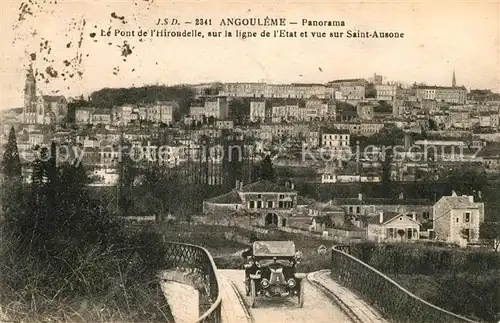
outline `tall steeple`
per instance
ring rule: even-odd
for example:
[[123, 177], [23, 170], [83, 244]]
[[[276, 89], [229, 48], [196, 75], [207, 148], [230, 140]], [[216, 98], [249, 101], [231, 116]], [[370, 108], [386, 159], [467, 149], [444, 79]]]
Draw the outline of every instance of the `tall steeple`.
[[452, 87], [456, 87], [456, 81], [455, 70], [453, 70], [452, 83]]
[[36, 96], [36, 80], [34, 74], [32, 65], [30, 64], [27, 71], [25, 83], [24, 94], [24, 105], [23, 109], [24, 115], [24, 123], [34, 123], [34, 120], [32, 120], [33, 112], [35, 112]]

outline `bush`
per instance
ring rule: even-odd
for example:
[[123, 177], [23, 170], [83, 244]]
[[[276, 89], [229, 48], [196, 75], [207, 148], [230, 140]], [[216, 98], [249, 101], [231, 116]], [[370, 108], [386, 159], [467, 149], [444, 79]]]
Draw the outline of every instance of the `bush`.
[[500, 320], [500, 269], [500, 254], [495, 252], [483, 250], [463, 250], [432, 246], [412, 244], [384, 244], [362, 243], [351, 246], [351, 254], [364, 262], [399, 281], [406, 288], [431, 303], [461, 315], [491, 322]]
[[489, 322], [498, 322], [500, 319], [500, 270], [497, 269], [473, 275], [464, 272], [458, 273], [451, 273], [438, 277], [437, 281], [439, 285], [439, 293], [435, 294], [429, 301], [436, 305], [447, 309], [455, 313], [477, 318]]
[[91, 197], [86, 187], [85, 171], [81, 168], [70, 166], [55, 168], [50, 164], [37, 166], [38, 180], [34, 181], [31, 188], [11, 199], [4, 199], [3, 203], [13, 206], [5, 209], [5, 220], [0, 225], [0, 286], [1, 294], [0, 305], [9, 318], [16, 321], [70, 321], [78, 318], [86, 321], [101, 322], [113, 320], [124, 321], [171, 321], [171, 315], [166, 301], [160, 289], [156, 274], [165, 267], [165, 252], [160, 235], [146, 228], [138, 231], [130, 231], [120, 218], [108, 212], [104, 206], [108, 201]]
[[404, 244], [400, 243], [390, 244], [376, 244], [369, 242], [367, 243], [352, 244], [351, 249], [351, 254], [366, 263], [386, 273], [431, 275], [436, 273], [452, 271], [476, 273], [490, 270], [500, 268], [500, 254], [491, 251], [481, 250], [462, 250], [416, 244]]
[[244, 266], [245, 260], [240, 256], [220, 256], [214, 258], [214, 261], [218, 269], [243, 269], [243, 264]]

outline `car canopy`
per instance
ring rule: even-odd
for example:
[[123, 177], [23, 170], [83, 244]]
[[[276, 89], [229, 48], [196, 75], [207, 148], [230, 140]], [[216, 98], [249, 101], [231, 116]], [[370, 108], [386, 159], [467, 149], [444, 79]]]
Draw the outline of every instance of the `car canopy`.
[[253, 243], [253, 255], [256, 257], [295, 257], [295, 246], [293, 241], [257, 241]]

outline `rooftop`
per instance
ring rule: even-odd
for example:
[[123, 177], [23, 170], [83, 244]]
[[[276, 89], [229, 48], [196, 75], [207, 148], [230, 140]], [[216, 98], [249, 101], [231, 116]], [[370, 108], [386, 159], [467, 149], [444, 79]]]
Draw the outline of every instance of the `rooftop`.
[[334, 80], [327, 83], [329, 84], [339, 83], [350, 82], [356, 82], [369, 83], [364, 79], [359, 78], [357, 79], [342, 79]]
[[334, 204], [331, 201], [326, 203], [318, 202], [313, 203], [310, 207], [316, 210], [318, 210], [328, 212], [344, 212], [344, 209]]
[[334, 200], [337, 205], [363, 205], [361, 204], [368, 205], [393, 205], [397, 204], [404, 205], [430, 205], [434, 204], [429, 200], [425, 199], [410, 199], [406, 198], [402, 199], [394, 198], [393, 199], [389, 198], [364, 198], [361, 200], [357, 198], [337, 198]]
[[241, 190], [243, 192], [261, 192], [259, 193], [268, 192], [297, 192], [293, 190], [284, 186], [281, 186], [267, 180], [261, 180], [247, 185], [244, 185]]
[[[394, 212], [385, 212], [384, 211], [382, 220], [383, 220], [382, 224], [385, 224], [392, 221], [395, 218], [404, 216], [420, 225], [421, 224], [417, 221], [413, 220], [412, 215], [410, 214], [405, 214]], [[378, 216], [373, 216], [375, 217], [371, 217], [368, 221], [368, 224], [380, 224], [380, 217]]]
[[315, 202], [315, 200], [310, 198], [308, 198], [298, 194], [297, 197], [297, 205], [309, 205]]
[[438, 203], [445, 203], [446, 206], [451, 209], [468, 209], [472, 208], [475, 209], [479, 208], [480, 203], [478, 203], [474, 202], [474, 197], [465, 195], [459, 196], [454, 192], [453, 192], [451, 196], [442, 196]]
[[242, 202], [239, 195], [236, 191], [237, 190], [233, 190], [228, 193], [218, 196], [207, 199], [206, 201], [211, 203], [218, 204], [237, 204]]

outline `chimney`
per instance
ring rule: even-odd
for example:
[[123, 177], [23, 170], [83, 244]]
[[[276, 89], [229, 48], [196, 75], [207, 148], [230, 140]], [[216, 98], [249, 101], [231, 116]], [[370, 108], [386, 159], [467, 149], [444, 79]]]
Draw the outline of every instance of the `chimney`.
[[453, 189], [452, 191], [452, 195], [450, 196], [456, 197], [457, 195], [455, 191]]
[[237, 179], [235, 182], [235, 189], [238, 190], [240, 189], [240, 183]]
[[416, 212], [412, 212], [412, 217], [413, 221], [416, 221]]
[[383, 223], [383, 215], [384, 217], [383, 211], [380, 211], [379, 214], [379, 222], [382, 223]]
[[358, 200], [362, 201], [363, 199], [363, 197], [362, 193], [358, 193]]
[[474, 203], [474, 196], [468, 196], [469, 200], [469, 202]]
[[243, 181], [241, 181], [239, 182], [240, 186], [240, 190], [244, 189], [243, 188], [243, 184], [244, 186]]
[[294, 183], [289, 184], [292, 186], [290, 186], [291, 190], [294, 190]]

